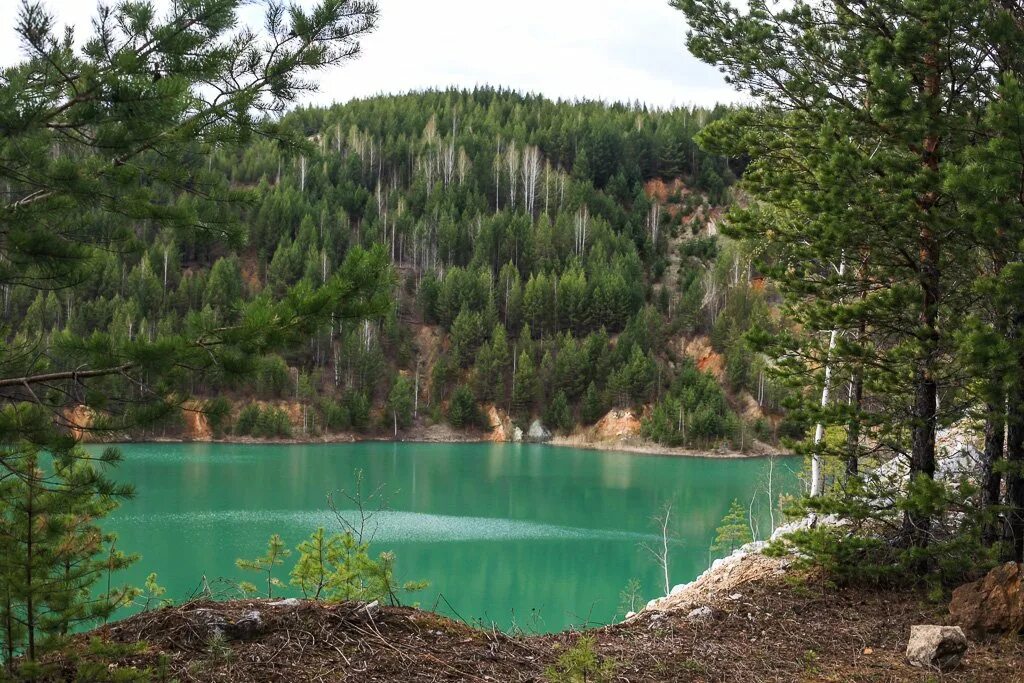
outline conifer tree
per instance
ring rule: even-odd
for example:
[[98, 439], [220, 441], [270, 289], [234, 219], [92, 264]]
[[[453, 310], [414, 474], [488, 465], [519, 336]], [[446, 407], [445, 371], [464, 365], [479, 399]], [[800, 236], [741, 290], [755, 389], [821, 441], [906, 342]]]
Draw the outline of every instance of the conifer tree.
[[[780, 10], [757, 0], [745, 12], [719, 0], [675, 0], [693, 27], [687, 44], [697, 57], [722, 67], [732, 84], [759, 99], [757, 107], [738, 112], [701, 133], [701, 143], [721, 153], [751, 157], [744, 181], [757, 201], [732, 217], [733, 231], [762, 241], [760, 262], [787, 296], [787, 313], [804, 334], [779, 336], [766, 347], [795, 385], [813, 378], [820, 390], [807, 409], [819, 423], [849, 425], [851, 410], [827, 399], [829, 383], [848, 381], [856, 367], [862, 387], [873, 387], [869, 414], [866, 399], [852, 411], [861, 429], [909, 467], [909, 484], [901, 498], [903, 542], [920, 549], [933, 542], [932, 523], [940, 493], [934, 484], [937, 428], [958, 416], [961, 369], [953, 353], [955, 322], [965, 315], [963, 290], [972, 242], [958, 226], [953, 197], [943, 178], [960, 163], [971, 143], [979, 106], [994, 86], [993, 72], [976, 69], [987, 49], [980, 35], [990, 5], [980, 2], [913, 3], [900, 0], [864, 4], [799, 2]], [[827, 443], [815, 439], [814, 452], [826, 456]]]
[[730, 505], [729, 510], [716, 530], [715, 540], [710, 549], [714, 552], [730, 552], [752, 540], [750, 529], [747, 521], [746, 512], [738, 500], [733, 500]]
[[[285, 547], [284, 543], [279, 534], [273, 534], [268, 541], [267, 549], [264, 555], [253, 559], [236, 559], [235, 564], [240, 569], [261, 573], [266, 575], [267, 598], [273, 598], [273, 588], [284, 586], [283, 582], [274, 575], [275, 568], [283, 564], [285, 558], [290, 557], [291, 551]], [[247, 582], [242, 582], [242, 589], [249, 593], [254, 593], [258, 590], [254, 584]]]
[[[5, 659], [11, 663], [13, 653], [24, 653], [31, 660], [78, 626], [109, 617], [116, 609], [133, 601], [136, 590], [109, 582], [112, 575], [130, 565], [136, 558], [115, 550], [116, 537], [102, 532], [97, 524], [132, 493], [130, 487], [113, 484], [81, 457], [66, 463], [50, 460], [31, 447], [25, 447], [18, 459], [9, 461], [18, 468], [0, 481], [0, 597], [0, 631]], [[107, 449], [99, 460], [105, 464], [115, 464], [119, 457], [115, 449]], [[97, 591], [97, 584], [106, 578], [108, 589]]]

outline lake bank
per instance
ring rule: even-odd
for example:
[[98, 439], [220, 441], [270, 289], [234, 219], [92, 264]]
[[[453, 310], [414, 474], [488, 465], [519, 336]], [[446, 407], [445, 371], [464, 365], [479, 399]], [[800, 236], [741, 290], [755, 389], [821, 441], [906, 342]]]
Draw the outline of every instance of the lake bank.
[[[197, 443], [255, 445], [302, 445], [360, 443], [384, 443], [467, 444], [505, 443], [493, 439], [490, 433], [454, 429], [446, 425], [432, 425], [399, 432], [399, 436], [371, 435], [343, 432], [302, 437], [268, 438], [230, 435], [198, 439], [185, 436], [156, 436], [124, 440], [128, 443]], [[579, 433], [562, 436], [553, 436], [550, 440], [536, 443], [555, 447], [645, 455], [692, 458], [738, 459], [772, 457], [789, 457], [792, 453], [758, 442], [751, 448], [744, 451], [719, 447], [699, 449], [666, 446], [637, 438], [596, 440]]]
[[[434, 613], [411, 608], [359, 603], [328, 604], [305, 601], [240, 600], [228, 602], [201, 601], [140, 614], [75, 637], [62, 651], [46, 658], [54, 673], [38, 680], [72, 680], [76, 667], [93, 664], [104, 671], [152, 668], [180, 681], [258, 683], [269, 680], [311, 681], [335, 679], [340, 671], [348, 681], [546, 681], [548, 667], [558, 667], [562, 656], [588, 636], [592, 655], [618, 679], [646, 683], [724, 681], [942, 681], [961, 683], [1020, 681], [1024, 663], [1022, 640], [974, 641], [958, 669], [944, 674], [911, 667], [904, 654], [912, 624], [948, 622], [945, 605], [929, 600], [924, 590], [859, 589], [812, 582], [813, 589], [782, 574], [767, 574], [703, 596], [699, 608], [644, 612], [627, 622], [594, 628], [582, 633], [574, 629], [552, 634], [512, 633], [480, 629]], [[89, 642], [114, 645], [109, 656]]]

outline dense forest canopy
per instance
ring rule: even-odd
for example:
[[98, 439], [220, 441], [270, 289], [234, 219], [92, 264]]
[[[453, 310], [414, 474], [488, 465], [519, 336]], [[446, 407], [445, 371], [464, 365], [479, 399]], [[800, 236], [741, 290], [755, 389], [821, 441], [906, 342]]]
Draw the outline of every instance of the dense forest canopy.
[[[342, 267], [351, 249], [384, 252], [396, 278], [383, 320], [330, 320], [311, 333], [300, 348], [256, 358], [254, 375], [237, 371], [229, 364], [214, 365], [181, 381], [180, 396], [201, 396], [216, 431], [261, 436], [311, 435], [331, 431], [405, 428], [422, 414], [468, 426], [486, 427], [477, 406], [488, 402], [525, 420], [538, 415], [559, 431], [595, 422], [611, 407], [658, 406], [648, 425], [649, 436], [673, 444], [710, 445], [723, 440], [750, 443], [749, 426], [764, 440], [776, 436], [770, 420], [744, 425], [716, 381], [697, 373], [679, 340], [711, 333], [719, 350], [729, 354], [729, 390], [753, 392], [772, 403], [755, 356], [737, 341], [754, 320], [768, 319], [763, 295], [751, 284], [747, 260], [736, 244], [721, 249], [707, 227], [743, 165], [699, 150], [693, 136], [728, 109], [654, 111], [638, 105], [553, 101], [490, 88], [378, 97], [329, 108], [302, 108], [283, 117], [279, 129], [303, 141], [303, 148], [289, 152], [270, 139], [258, 139], [231, 151], [215, 151], [195, 170], [224, 180], [239, 199], [222, 207], [224, 225], [239, 226], [240, 234], [228, 241], [168, 229], [161, 221], [136, 220], [132, 225], [138, 249], [96, 253], [88, 273], [71, 288], [47, 292], [13, 284], [3, 290], [10, 340], [47, 339], [45, 354], [59, 364], [63, 340], [103, 333], [125, 340], [157, 340], [177, 330], [236, 323], [243, 304], [283, 299], [297, 287], [320, 288]], [[281, 408], [244, 403], [288, 398], [301, 404], [301, 426], [294, 425]], [[151, 429], [175, 429], [173, 414]], [[167, 203], [188, 203], [188, 197], [168, 192]]]

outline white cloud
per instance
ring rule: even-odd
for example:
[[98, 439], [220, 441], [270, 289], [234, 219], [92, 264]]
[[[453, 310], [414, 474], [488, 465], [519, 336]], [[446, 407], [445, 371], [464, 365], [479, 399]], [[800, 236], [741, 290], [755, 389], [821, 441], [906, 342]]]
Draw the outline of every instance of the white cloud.
[[[306, 100], [324, 104], [375, 94], [451, 86], [468, 87], [486, 84], [540, 93], [552, 98], [586, 98], [629, 101], [638, 100], [659, 106], [737, 102], [740, 96], [726, 85], [715, 69], [699, 62], [685, 51], [685, 23], [681, 13], [668, 7], [667, 0], [523, 0], [498, 2], [490, 0], [379, 0], [381, 18], [378, 30], [363, 40], [363, 54], [357, 61], [316, 75], [321, 91]], [[87, 0], [46, 0], [46, 5], [61, 23], [76, 26], [80, 35], [87, 33], [94, 6]], [[0, 32], [0, 64], [11, 64], [20, 57], [12, 20]], [[11, 17], [17, 0], [0, 0], [0, 6], [10, 4]]]

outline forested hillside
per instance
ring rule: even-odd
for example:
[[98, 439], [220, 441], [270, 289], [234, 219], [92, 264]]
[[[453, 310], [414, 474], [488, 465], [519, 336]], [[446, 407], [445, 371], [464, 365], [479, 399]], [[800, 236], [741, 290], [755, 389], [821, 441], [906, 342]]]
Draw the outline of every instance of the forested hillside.
[[[46, 293], [24, 285], [4, 286], [4, 312], [15, 340], [42, 336], [59, 355], [62, 341], [105, 332], [125, 341], [233, 323], [242, 301], [285, 298], [295, 285], [326, 283], [355, 245], [375, 249], [393, 265], [392, 304], [385, 319], [323, 325], [297, 352], [259, 357], [255, 375], [240, 379], [222, 362], [189, 385], [188, 392], [201, 398], [213, 435], [310, 436], [334, 432], [400, 432], [416, 423], [447, 421], [457, 428], [488, 426], [483, 407], [491, 403], [523, 424], [535, 416], [559, 432], [595, 423], [612, 408], [632, 408], [644, 417], [644, 436], [666, 444], [703, 447], [778, 439], [780, 393], [765, 380], [762, 361], [750, 351], [741, 336], [753, 325], [771, 329], [767, 297], [740, 245], [715, 236], [714, 220], [743, 164], [700, 151], [693, 136], [725, 109], [652, 111], [640, 106], [556, 102], [499, 90], [485, 89], [380, 97], [325, 109], [302, 109], [285, 116], [283, 127], [309, 140], [305, 153], [282, 152], [271, 138], [252, 139], [239, 154], [213, 154], [204, 176], [223, 179], [240, 195], [216, 217], [204, 217], [206, 227], [222, 222], [229, 239], [211, 247], [208, 231], [175, 231], [143, 218], [134, 222], [140, 249], [110, 249], [76, 286]], [[146, 433], [174, 433], [180, 414]]]

